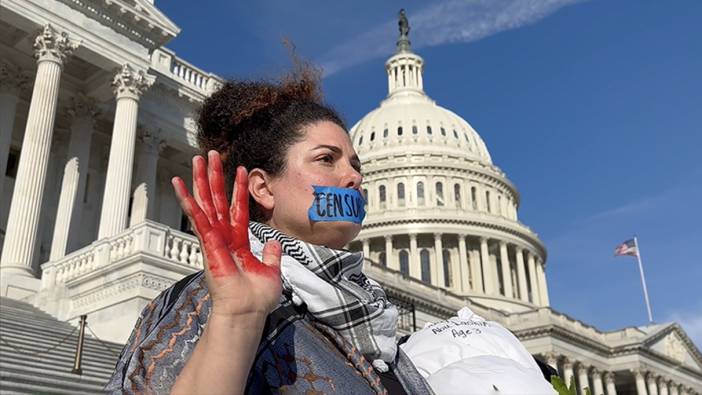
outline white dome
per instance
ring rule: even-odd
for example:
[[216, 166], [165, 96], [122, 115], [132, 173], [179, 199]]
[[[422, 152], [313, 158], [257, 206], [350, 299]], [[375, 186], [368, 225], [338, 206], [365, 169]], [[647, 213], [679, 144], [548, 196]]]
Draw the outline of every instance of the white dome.
[[485, 144], [479, 135], [468, 122], [453, 112], [438, 105], [421, 90], [406, 91], [391, 91], [388, 98], [381, 103], [380, 107], [370, 112], [351, 128], [350, 135], [359, 156], [365, 159], [370, 159], [375, 156], [386, 156], [398, 150], [405, 152], [415, 148], [423, 152], [432, 151], [432, 146], [437, 153], [463, 156], [467, 159], [492, 165], [491, 157]]
[[493, 164], [486, 145], [476, 131], [460, 116], [436, 104], [423, 90], [423, 59], [411, 51], [407, 35], [409, 28], [401, 18], [401, 33], [396, 52], [386, 63], [389, 96], [351, 128], [350, 136], [361, 161], [364, 178], [362, 187], [367, 198], [367, 216], [356, 241], [349, 246], [352, 250], [362, 250], [374, 274], [380, 276], [399, 274], [405, 280], [397, 291], [403, 294], [410, 288], [406, 281], [420, 288], [430, 286], [470, 298], [471, 302], [506, 311], [523, 311], [548, 304], [548, 294], [543, 269], [547, 252], [536, 234], [518, 220], [519, 192], [503, 172]]

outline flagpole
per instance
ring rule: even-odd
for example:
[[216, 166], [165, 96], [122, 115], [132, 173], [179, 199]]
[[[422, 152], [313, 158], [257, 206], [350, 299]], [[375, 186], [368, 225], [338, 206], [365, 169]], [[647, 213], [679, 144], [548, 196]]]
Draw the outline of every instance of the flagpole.
[[645, 299], [648, 315], [649, 323], [653, 323], [652, 313], [648, 295], [646, 283], [642, 264], [641, 257], [641, 253], [640, 249], [638, 245], [638, 241], [636, 236], [634, 236], [634, 241], [636, 249], [636, 254], [638, 262], [640, 273]]

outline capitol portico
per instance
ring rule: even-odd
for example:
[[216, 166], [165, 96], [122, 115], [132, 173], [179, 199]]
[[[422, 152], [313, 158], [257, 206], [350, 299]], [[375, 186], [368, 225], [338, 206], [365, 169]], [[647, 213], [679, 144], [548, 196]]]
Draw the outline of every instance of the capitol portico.
[[[144, 305], [175, 281], [202, 268], [200, 249], [172, 193], [169, 180], [175, 175], [189, 180], [191, 156], [197, 153], [195, 115], [199, 104], [223, 82], [220, 78], [193, 65], [164, 46], [181, 30], [149, 0], [2, 0], [0, 10], [0, 296], [30, 303], [57, 319], [75, 324], [84, 313], [98, 338], [124, 343]], [[366, 253], [366, 273], [381, 283], [401, 311], [399, 329], [406, 334], [430, 321], [447, 318], [466, 305], [487, 319], [498, 321], [517, 335], [530, 352], [558, 370], [566, 380], [574, 378], [581, 395], [586, 386], [596, 395], [608, 394], [667, 395], [702, 394], [702, 354], [677, 322], [603, 331], [550, 308], [546, 272], [549, 265], [546, 248], [535, 232], [518, 219], [520, 197], [517, 188], [497, 166], [500, 153], [491, 154], [479, 134], [460, 116], [436, 104], [424, 91], [424, 60], [412, 51], [407, 29], [401, 32], [396, 51], [387, 61], [388, 95], [381, 103], [353, 126], [350, 137], [362, 161], [368, 214], [361, 233], [348, 247]], [[4, 355], [11, 351], [1, 339], [0, 350]], [[3, 386], [20, 385], [2, 376]]]

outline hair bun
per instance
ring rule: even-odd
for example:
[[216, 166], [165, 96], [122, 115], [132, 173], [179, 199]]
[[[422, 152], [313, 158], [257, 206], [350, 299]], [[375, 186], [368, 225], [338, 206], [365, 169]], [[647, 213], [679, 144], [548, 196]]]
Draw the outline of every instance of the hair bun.
[[319, 82], [321, 73], [316, 69], [307, 64], [297, 64], [296, 69], [276, 81], [229, 80], [217, 91], [204, 101], [198, 121], [200, 131], [198, 135], [198, 143], [201, 148], [216, 149], [225, 157], [232, 142], [237, 140], [237, 136], [249, 129], [245, 124], [250, 120], [254, 119], [257, 113], [263, 112], [267, 109], [279, 109], [294, 103], [309, 102], [320, 104], [322, 99]]

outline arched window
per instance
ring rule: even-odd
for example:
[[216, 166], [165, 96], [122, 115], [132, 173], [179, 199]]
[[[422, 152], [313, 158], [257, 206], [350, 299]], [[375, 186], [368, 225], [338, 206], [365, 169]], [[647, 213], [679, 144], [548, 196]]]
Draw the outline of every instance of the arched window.
[[455, 185], [454, 183], [454, 197], [455, 207], [460, 208], [462, 207], [461, 188], [460, 184], [456, 183]]
[[400, 136], [403, 134], [403, 127], [401, 126], [400, 125], [397, 129], [397, 135]]
[[409, 267], [409, 255], [407, 251], [402, 249], [399, 253], [400, 272], [405, 276], [409, 276], [410, 272]]
[[363, 136], [361, 135], [358, 141], [358, 144], [359, 146], [362, 145], [363, 140]]
[[443, 262], [444, 282], [444, 286], [448, 287], [452, 286], [452, 282], [451, 263], [451, 255], [449, 249], [443, 249]]
[[368, 204], [368, 190], [367, 188], [363, 188], [362, 190], [364, 201], [365, 199], [366, 204]]
[[375, 137], [375, 132], [372, 132], [370, 136], [370, 141], [374, 141]]
[[432, 130], [431, 126], [428, 125], [427, 128], [427, 134], [431, 135], [432, 134]]
[[459, 139], [459, 137], [457, 132], [454, 128], [453, 131], [453, 135], [455, 139]]
[[417, 199], [418, 205], [424, 205], [425, 201], [424, 189], [424, 185], [422, 181], [417, 182]]
[[386, 187], [383, 185], [382, 184], [379, 188], [379, 198], [380, 208], [383, 209], [386, 207]]
[[485, 192], [486, 203], [485, 208], [486, 206], [486, 210], [488, 213], [491, 212], [490, 196], [490, 192], [488, 191]]
[[498, 214], [500, 215], [504, 214], [502, 212], [502, 202], [501, 195], [498, 195], [497, 198], [497, 206]]
[[472, 186], [471, 189], [471, 202], [472, 208], [473, 210], [477, 210], [477, 188], [474, 186]]
[[426, 249], [422, 249], [420, 253], [421, 276], [421, 280], [427, 283], [431, 283], [431, 273], [430, 260], [429, 251]]
[[384, 266], [385, 268], [387, 265], [386, 254], [385, 252], [381, 252], [379, 255], [378, 262], [379, 260], [380, 265]]
[[413, 125], [412, 128], [412, 134], [416, 135], [417, 133], [418, 135], [418, 129], [416, 125]]
[[443, 185], [440, 181], [435, 184], [436, 194], [436, 202], [437, 206], [444, 206], [444, 202]]
[[444, 128], [445, 127], [440, 127], [440, 131], [442, 136], [446, 136], [446, 132]]
[[386, 138], [388, 137], [388, 130], [386, 127], [383, 132], [383, 137]]
[[404, 206], [405, 204], [405, 188], [403, 183], [398, 183], [397, 186], [397, 193], [398, 205], [400, 206]]

